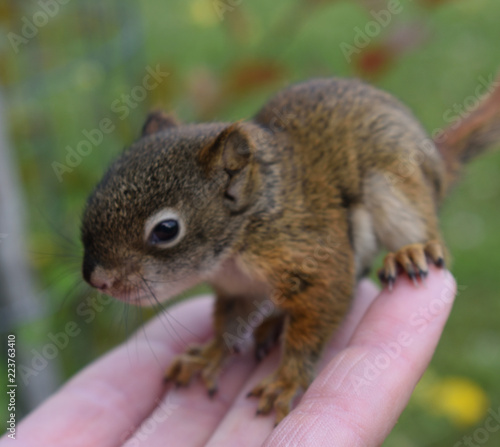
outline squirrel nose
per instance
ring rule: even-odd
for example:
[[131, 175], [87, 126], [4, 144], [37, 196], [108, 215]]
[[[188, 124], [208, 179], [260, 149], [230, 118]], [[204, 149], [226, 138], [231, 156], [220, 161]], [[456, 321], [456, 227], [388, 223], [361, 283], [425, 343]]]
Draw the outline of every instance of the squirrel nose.
[[83, 278], [93, 287], [101, 291], [105, 291], [110, 289], [113, 286], [114, 282], [112, 275], [108, 274], [102, 267], [98, 266], [94, 259], [86, 254], [85, 254], [82, 268]]
[[107, 291], [113, 287], [115, 282], [115, 278], [112, 273], [99, 266], [98, 266], [89, 273], [87, 281], [91, 286], [103, 292]]
[[97, 275], [92, 274], [89, 281], [90, 285], [99, 290], [104, 292], [105, 291], [111, 288], [113, 284], [113, 280], [110, 278], [97, 277]]

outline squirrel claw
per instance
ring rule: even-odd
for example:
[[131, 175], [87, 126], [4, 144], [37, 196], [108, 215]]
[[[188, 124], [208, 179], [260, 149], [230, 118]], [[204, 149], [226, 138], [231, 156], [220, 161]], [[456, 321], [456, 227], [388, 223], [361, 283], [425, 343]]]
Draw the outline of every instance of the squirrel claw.
[[218, 390], [219, 389], [215, 386], [208, 389], [208, 394], [210, 398], [213, 398], [217, 392]]
[[283, 325], [283, 317], [280, 315], [274, 315], [265, 319], [254, 331], [255, 345], [255, 357], [258, 362], [262, 361], [270, 352], [277, 342], [282, 331]]
[[425, 284], [425, 280], [428, 275], [428, 258], [437, 266], [441, 268], [445, 267], [444, 254], [444, 249], [441, 243], [437, 241], [432, 240], [424, 244], [418, 243], [404, 246], [396, 252], [391, 252], [386, 255], [384, 259], [384, 266], [378, 273], [379, 278], [382, 282], [387, 284], [389, 290], [391, 291], [398, 275], [401, 272], [405, 272], [412, 281], [416, 288], [419, 286], [419, 279], [422, 284]]
[[421, 280], [423, 281], [427, 278], [428, 274], [428, 270], [425, 270], [419, 269], [418, 273]]
[[275, 427], [290, 411], [293, 400], [300, 388], [299, 384], [293, 380], [281, 378], [277, 373], [265, 379], [261, 382], [248, 393], [246, 397], [258, 397], [259, 399], [256, 415], [267, 415], [274, 409], [276, 414]]
[[393, 291], [392, 290], [395, 283], [396, 277], [391, 275], [387, 276], [383, 268], [378, 271], [378, 275], [380, 282], [387, 285], [389, 291]]
[[269, 352], [269, 351], [268, 347], [258, 346], [256, 346], [255, 353], [255, 355], [257, 362], [261, 362], [267, 355]]
[[165, 383], [173, 382], [176, 388], [189, 385], [194, 376], [200, 375], [208, 391], [209, 396], [212, 397], [217, 393], [217, 377], [220, 371], [223, 358], [223, 350], [219, 348], [216, 343], [212, 342], [204, 346], [196, 346], [188, 348], [186, 352], [176, 357], [166, 372], [164, 378]]
[[388, 287], [389, 291], [392, 291], [395, 283], [396, 278], [393, 276], [389, 276], [387, 280]]
[[435, 261], [434, 262], [437, 267], [443, 268], [445, 267], [445, 263], [444, 259], [440, 257], [441, 258], [439, 258]]

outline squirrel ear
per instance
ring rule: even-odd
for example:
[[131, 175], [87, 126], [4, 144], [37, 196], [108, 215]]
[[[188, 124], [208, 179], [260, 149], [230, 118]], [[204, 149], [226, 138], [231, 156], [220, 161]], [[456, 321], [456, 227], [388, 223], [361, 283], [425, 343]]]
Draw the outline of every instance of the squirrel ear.
[[225, 171], [229, 178], [224, 194], [227, 206], [234, 212], [241, 211], [250, 203], [252, 195], [254, 182], [253, 179], [254, 176], [251, 163], [252, 145], [251, 137], [240, 123], [234, 123], [225, 129], [218, 135], [213, 144], [204, 148], [199, 155], [199, 160], [205, 168], [206, 172], [210, 172], [217, 167]]
[[142, 128], [141, 136], [150, 135], [165, 129], [178, 126], [180, 124], [175, 117], [160, 110], [156, 110], [149, 113], [144, 124]]
[[251, 144], [250, 139], [244, 130], [240, 128], [239, 123], [236, 123], [227, 128], [224, 133], [222, 145], [222, 163], [224, 168], [228, 173], [232, 174], [236, 173], [245, 167], [249, 162], [251, 151]]
[[228, 173], [233, 174], [242, 169], [248, 164], [250, 158], [252, 145], [250, 137], [241, 124], [238, 122], [227, 126], [215, 139], [212, 143], [202, 149], [198, 156], [198, 160], [204, 167], [207, 173], [217, 166], [227, 171]]

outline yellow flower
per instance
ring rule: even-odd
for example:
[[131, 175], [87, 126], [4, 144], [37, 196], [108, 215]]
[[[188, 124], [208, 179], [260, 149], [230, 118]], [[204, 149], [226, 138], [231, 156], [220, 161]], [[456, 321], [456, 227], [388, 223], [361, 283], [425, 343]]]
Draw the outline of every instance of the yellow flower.
[[489, 406], [489, 401], [483, 389], [470, 379], [462, 377], [447, 377], [436, 381], [425, 390], [425, 400], [433, 412], [449, 418], [456, 426], [471, 426], [483, 419]]
[[193, 0], [190, 4], [190, 14], [192, 21], [199, 25], [207, 27], [215, 26], [219, 21], [213, 2], [209, 0]]

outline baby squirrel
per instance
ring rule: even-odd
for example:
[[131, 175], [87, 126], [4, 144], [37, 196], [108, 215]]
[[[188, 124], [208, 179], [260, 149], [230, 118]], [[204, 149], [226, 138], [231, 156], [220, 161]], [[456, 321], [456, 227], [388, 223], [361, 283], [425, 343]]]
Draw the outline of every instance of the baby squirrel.
[[316, 79], [290, 86], [274, 96], [252, 120], [230, 123], [179, 124], [175, 118], [158, 111], [149, 115], [140, 138], [114, 162], [88, 199], [82, 222], [82, 239], [84, 247], [83, 276], [88, 283], [102, 292], [134, 304], [167, 299], [204, 280], [213, 286], [216, 294], [214, 317], [215, 337], [204, 346], [194, 346], [175, 359], [165, 378], [183, 386], [199, 373], [211, 395], [217, 390], [217, 378], [226, 357], [242, 348], [238, 331], [260, 304], [268, 310], [260, 321], [252, 325], [258, 360], [266, 354], [280, 335], [283, 343], [280, 367], [251, 391], [250, 395], [259, 397], [257, 413], [266, 414], [275, 409], [278, 422], [288, 414], [293, 398], [311, 383], [321, 351], [348, 311], [357, 281], [367, 273], [380, 248], [388, 249], [379, 277], [391, 288], [398, 275], [406, 274], [415, 281], [427, 277], [428, 261], [442, 267], [449, 261], [436, 215], [443, 199], [458, 176], [462, 163], [500, 140], [500, 88], [489, 95], [469, 117], [453, 125], [433, 142], [407, 108], [387, 93], [354, 79]]

